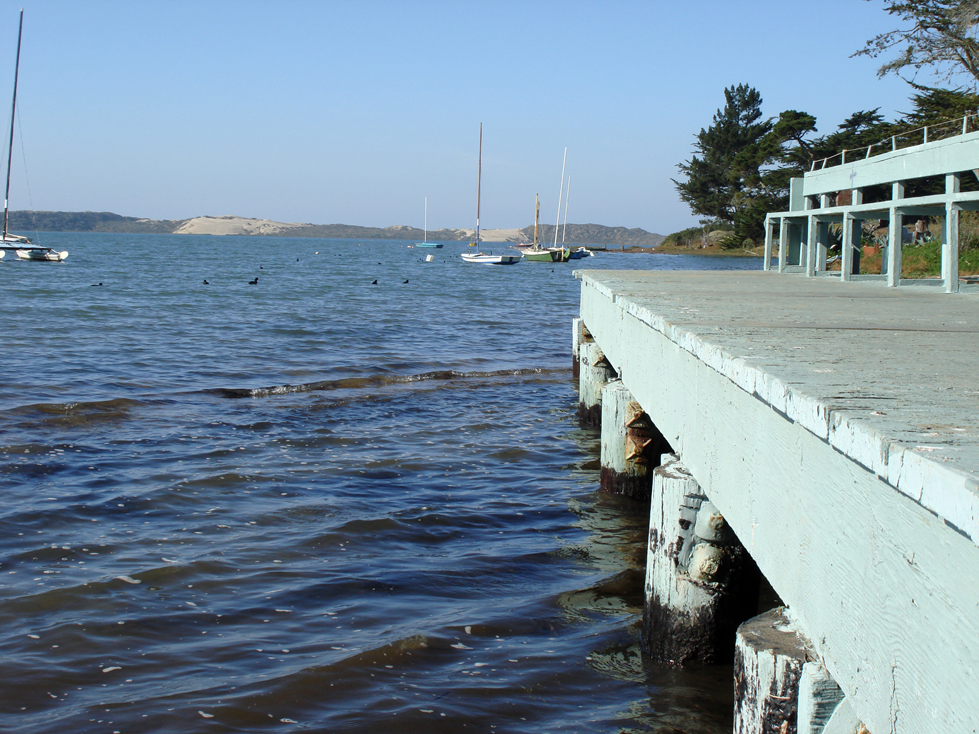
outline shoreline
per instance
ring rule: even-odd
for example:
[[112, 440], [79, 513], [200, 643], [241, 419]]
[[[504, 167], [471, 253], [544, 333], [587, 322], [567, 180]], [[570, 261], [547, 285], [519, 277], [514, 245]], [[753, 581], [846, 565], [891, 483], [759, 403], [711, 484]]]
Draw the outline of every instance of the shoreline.
[[661, 245], [654, 247], [632, 247], [628, 249], [608, 249], [604, 252], [619, 254], [657, 254], [680, 255], [739, 257], [764, 257], [764, 245], [762, 245], [747, 250], [743, 249], [723, 249], [716, 245], [705, 248], [693, 248]]

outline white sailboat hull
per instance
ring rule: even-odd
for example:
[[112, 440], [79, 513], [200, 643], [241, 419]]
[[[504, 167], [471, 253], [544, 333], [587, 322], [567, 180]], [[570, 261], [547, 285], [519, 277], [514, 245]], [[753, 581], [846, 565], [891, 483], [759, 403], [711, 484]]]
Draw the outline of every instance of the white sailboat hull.
[[68, 251], [57, 251], [50, 249], [37, 248], [35, 249], [19, 249], [15, 250], [16, 256], [22, 260], [45, 261], [57, 262], [66, 259], [68, 255]]
[[463, 253], [461, 256], [465, 262], [474, 263], [504, 265], [508, 265], [517, 263], [522, 259], [522, 255], [496, 255], [477, 253]]

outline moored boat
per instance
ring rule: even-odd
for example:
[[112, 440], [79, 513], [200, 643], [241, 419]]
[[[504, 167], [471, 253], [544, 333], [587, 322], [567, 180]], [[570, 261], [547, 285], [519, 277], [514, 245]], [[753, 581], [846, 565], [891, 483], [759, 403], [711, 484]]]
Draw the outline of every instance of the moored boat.
[[23, 248], [15, 250], [16, 256], [23, 260], [45, 261], [56, 262], [64, 260], [68, 255], [68, 251], [57, 251], [52, 248], [33, 247], [28, 249]]
[[469, 246], [476, 248], [474, 253], [462, 253], [461, 256], [464, 262], [497, 265], [510, 265], [518, 263], [522, 258], [521, 254], [503, 255], [495, 255], [480, 252], [480, 215], [481, 193], [481, 158], [482, 136], [482, 125], [480, 125], [477, 189], [477, 211], [475, 235], [474, 240]]
[[545, 248], [541, 247], [538, 239], [539, 223], [539, 195], [535, 195], [535, 211], [534, 234], [533, 243], [528, 246], [518, 247], [524, 259], [534, 262], [551, 262], [560, 261], [560, 253], [554, 248]]
[[16, 110], [17, 89], [23, 21], [23, 10], [21, 8], [15, 69], [9, 143], [8, 150], [3, 225], [0, 241], [0, 259], [6, 250], [13, 250], [18, 258], [25, 260], [48, 261], [63, 261], [68, 255], [68, 251], [56, 251], [52, 248], [35, 245], [26, 237], [9, 233], [8, 229], [9, 209], [9, 199], [11, 172], [11, 166]]
[[424, 212], [424, 235], [422, 243], [415, 243], [415, 248], [443, 248], [443, 244], [437, 243], [429, 243], [427, 240], [427, 197], [425, 197]]
[[487, 253], [463, 253], [461, 256], [465, 262], [486, 264], [509, 265], [518, 263], [523, 257], [519, 254], [507, 254], [495, 255]]

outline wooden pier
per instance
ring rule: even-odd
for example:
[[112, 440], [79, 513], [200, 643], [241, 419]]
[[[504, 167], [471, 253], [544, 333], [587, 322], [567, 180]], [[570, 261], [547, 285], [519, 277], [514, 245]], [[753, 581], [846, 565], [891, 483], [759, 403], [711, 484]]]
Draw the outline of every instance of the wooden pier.
[[[725, 598], [758, 594], [748, 572], [724, 570], [745, 550], [786, 607], [742, 624], [734, 646], [736, 693], [735, 731], [822, 734], [909, 734], [979, 732], [979, 298], [935, 288], [888, 288], [886, 282], [843, 282], [838, 278], [741, 271], [580, 271], [581, 311], [574, 336], [584, 394], [627, 395], [676, 455], [649, 474], [652, 498], [644, 646], [662, 650], [655, 636], [710, 623], [722, 632], [731, 623], [717, 611], [746, 608]], [[620, 426], [603, 426], [603, 454], [641, 455]], [[673, 653], [668, 662], [712, 658], [696, 647]], [[586, 383], [594, 378], [612, 382], [599, 392]]]

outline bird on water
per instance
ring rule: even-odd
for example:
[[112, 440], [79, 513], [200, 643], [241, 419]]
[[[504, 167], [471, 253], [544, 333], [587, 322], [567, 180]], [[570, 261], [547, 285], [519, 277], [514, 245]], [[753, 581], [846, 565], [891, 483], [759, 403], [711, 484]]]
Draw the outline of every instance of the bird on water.
[[258, 278], [257, 275], [255, 279], [248, 282], [251, 285], [257, 285], [258, 281]]
[[205, 285], [209, 285], [208, 281], [205, 278], [203, 281], [204, 286]]

